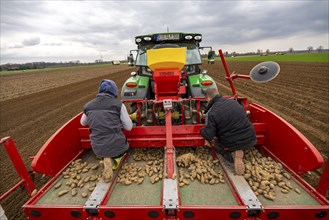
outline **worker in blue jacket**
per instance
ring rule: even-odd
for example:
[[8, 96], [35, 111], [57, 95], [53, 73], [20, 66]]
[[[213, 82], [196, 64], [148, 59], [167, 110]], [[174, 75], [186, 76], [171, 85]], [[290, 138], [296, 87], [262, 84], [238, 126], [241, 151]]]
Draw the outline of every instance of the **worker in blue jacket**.
[[83, 114], [80, 121], [83, 126], [89, 125], [90, 137], [93, 152], [97, 155], [104, 158], [103, 161], [104, 165], [103, 178], [105, 182], [111, 181], [113, 174], [112, 168], [115, 169], [119, 164], [129, 147], [128, 143], [122, 129], [131, 130], [133, 125], [125, 106], [121, 101], [117, 99], [118, 89], [114, 81], [105, 79], [100, 82], [98, 94], [95, 99], [92, 100], [83, 106]]
[[246, 169], [243, 160], [244, 150], [254, 147], [257, 141], [255, 131], [253, 126], [246, 115], [243, 106], [233, 99], [228, 99], [224, 97], [218, 92], [216, 88], [208, 88], [205, 93], [205, 97], [208, 102], [208, 105], [205, 111], [206, 115], [206, 123], [204, 128], [200, 129], [200, 133], [205, 140], [205, 145], [210, 147], [214, 145], [215, 150], [227, 160], [234, 163], [235, 171], [237, 175], [242, 175]]

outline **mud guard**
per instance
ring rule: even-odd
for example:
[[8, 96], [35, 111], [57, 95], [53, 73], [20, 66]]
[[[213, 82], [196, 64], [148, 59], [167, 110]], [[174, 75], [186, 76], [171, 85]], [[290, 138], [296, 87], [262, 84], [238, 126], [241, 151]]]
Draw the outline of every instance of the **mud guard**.
[[[122, 88], [121, 94], [121, 98], [123, 99], [132, 100], [145, 99], [148, 93], [149, 89], [149, 81], [150, 81], [149, 77], [143, 76], [133, 76], [126, 80]], [[130, 83], [132, 83], [136, 85], [136, 87], [129, 87], [126, 85]]]
[[[189, 86], [189, 88], [191, 92], [191, 96], [194, 97], [200, 98], [204, 98], [204, 92], [209, 88], [214, 88], [218, 91], [217, 86], [215, 82], [209, 75], [203, 74], [199, 74], [195, 75], [192, 75], [188, 76]], [[202, 81], [213, 82], [208, 85], [205, 85], [205, 86], [200, 83], [204, 82]]]

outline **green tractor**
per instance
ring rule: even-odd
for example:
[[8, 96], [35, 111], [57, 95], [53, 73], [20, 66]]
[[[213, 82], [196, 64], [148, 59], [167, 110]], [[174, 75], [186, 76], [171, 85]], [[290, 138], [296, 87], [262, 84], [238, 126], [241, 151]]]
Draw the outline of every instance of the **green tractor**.
[[131, 73], [131, 77], [125, 82], [122, 88], [121, 96], [123, 100], [153, 100], [158, 98], [154, 86], [154, 73], [148, 64], [147, 51], [168, 48], [186, 48], [186, 59], [184, 67], [180, 70], [181, 72], [180, 82], [179, 83], [185, 87], [184, 92], [178, 92], [180, 98], [203, 98], [205, 90], [208, 88], [213, 87], [217, 88], [215, 81], [207, 74], [207, 70], [201, 70], [200, 66], [202, 63], [200, 49], [210, 48], [208, 55], [208, 63], [214, 63], [214, 52], [211, 47], [200, 47], [200, 43], [202, 40], [202, 35], [197, 33], [157, 33], [155, 34], [135, 36], [135, 42], [137, 45], [138, 50], [131, 50], [127, 59], [129, 65], [138, 67], [137, 71]]

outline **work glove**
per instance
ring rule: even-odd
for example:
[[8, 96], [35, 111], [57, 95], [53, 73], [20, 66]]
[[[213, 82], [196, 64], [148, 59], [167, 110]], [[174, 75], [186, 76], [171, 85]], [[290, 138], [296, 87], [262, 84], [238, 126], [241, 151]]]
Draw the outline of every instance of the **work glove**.
[[214, 147], [213, 146], [213, 144], [207, 140], [205, 140], [205, 144], [204, 145], [210, 148]]

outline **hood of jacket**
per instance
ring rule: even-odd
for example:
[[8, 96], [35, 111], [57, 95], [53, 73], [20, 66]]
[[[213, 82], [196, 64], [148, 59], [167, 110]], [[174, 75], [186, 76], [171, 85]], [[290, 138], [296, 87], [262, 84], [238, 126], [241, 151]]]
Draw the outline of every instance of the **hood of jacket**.
[[118, 89], [114, 81], [105, 79], [103, 80], [102, 80], [99, 86], [99, 90], [98, 93], [106, 93], [111, 95], [115, 97], [117, 97], [118, 93]]

